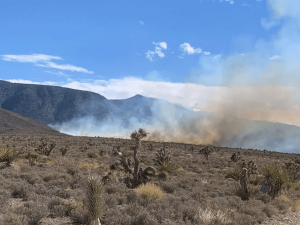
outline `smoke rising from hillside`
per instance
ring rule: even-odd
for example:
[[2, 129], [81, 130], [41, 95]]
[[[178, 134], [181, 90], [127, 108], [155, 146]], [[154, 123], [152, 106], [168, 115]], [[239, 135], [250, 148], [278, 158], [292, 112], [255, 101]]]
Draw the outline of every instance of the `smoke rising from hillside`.
[[[252, 52], [246, 52], [242, 54], [234, 54], [226, 57], [204, 56], [200, 58], [200, 69], [193, 73], [193, 79], [200, 83], [206, 80], [213, 80], [219, 82], [220, 87], [209, 87], [204, 97], [190, 92], [186, 93], [191, 88], [192, 84], [183, 84], [182, 89], [172, 91], [171, 97], [173, 103], [183, 104], [182, 98], [191, 98], [199, 104], [188, 106], [200, 111], [213, 112], [212, 116], [199, 113], [176, 113], [172, 107], [156, 103], [151, 107], [155, 115], [151, 120], [145, 121], [132, 118], [128, 118], [128, 122], [125, 126], [122, 120], [112, 118], [99, 122], [92, 117], [80, 118], [55, 127], [62, 132], [80, 135], [101, 136], [128, 136], [133, 130], [143, 127], [151, 134], [149, 138], [159, 140], [221, 145], [225, 146], [246, 147], [284, 151], [295, 151], [296, 146], [300, 145], [294, 127], [290, 127], [286, 131], [279, 125], [272, 126], [267, 123], [256, 123], [248, 120], [263, 120], [300, 126], [300, 101], [299, 97], [300, 91], [299, 73], [300, 69], [300, 7], [297, 0], [269, 0], [270, 18], [262, 18], [262, 26], [270, 30], [274, 25], [280, 26], [278, 33], [269, 41], [261, 40], [257, 42]], [[157, 97], [150, 94], [145, 96]]]

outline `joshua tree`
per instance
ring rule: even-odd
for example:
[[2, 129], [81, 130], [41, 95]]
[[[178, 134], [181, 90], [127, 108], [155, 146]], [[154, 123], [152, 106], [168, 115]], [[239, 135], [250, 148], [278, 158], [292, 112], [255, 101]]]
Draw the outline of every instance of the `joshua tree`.
[[253, 175], [257, 174], [257, 166], [251, 159], [248, 163], [244, 162], [243, 162], [241, 166], [243, 167], [241, 168], [246, 168], [247, 170], [247, 175], [248, 179], [251, 175]]
[[68, 151], [68, 145], [66, 145], [66, 146], [60, 149], [62, 156], [65, 156]]
[[[141, 128], [137, 131], [135, 131], [130, 135], [131, 139], [135, 140], [135, 145], [133, 149], [134, 155], [133, 154], [134, 160], [134, 168], [132, 176], [125, 179], [125, 182], [128, 188], [135, 188], [139, 186], [141, 184], [146, 183], [150, 181], [150, 179], [147, 175], [154, 174], [155, 174], [155, 169], [152, 167], [147, 167], [144, 171], [143, 169], [139, 167], [140, 162], [137, 155], [139, 149], [141, 145], [141, 140], [146, 137], [147, 137], [147, 133], [142, 129]], [[131, 163], [130, 159], [126, 160], [125, 156], [121, 156], [121, 163], [125, 169], [125, 173], [126, 172], [132, 173], [132, 169], [130, 169], [130, 165]]]
[[103, 216], [104, 212], [104, 208], [103, 205], [104, 201], [103, 196], [104, 186], [100, 178], [101, 177], [96, 177], [90, 176], [88, 179], [86, 194], [87, 200], [87, 206], [90, 223], [90, 225], [101, 225], [100, 220]]
[[236, 153], [234, 152], [231, 157], [231, 160], [235, 162], [236, 162], [241, 159], [240, 154], [240, 152]]
[[209, 154], [214, 151], [213, 147], [209, 145], [208, 145], [204, 147], [199, 150], [199, 154], [202, 154], [200, 153], [204, 154], [205, 157], [208, 161]]
[[47, 156], [50, 156], [51, 153], [53, 149], [54, 149], [56, 145], [55, 143], [51, 143], [51, 144], [46, 141], [42, 139], [42, 142], [36, 150], [38, 152]]
[[7, 167], [12, 166], [13, 162], [19, 158], [21, 154], [19, 151], [13, 150], [12, 150], [8, 147], [4, 148], [3, 147], [0, 151], [0, 162], [4, 162]]
[[289, 161], [291, 162], [285, 163], [285, 168], [292, 182], [294, 182], [300, 179], [300, 165], [294, 161]]
[[248, 185], [247, 187], [248, 183], [247, 168], [243, 168], [241, 173], [240, 176], [239, 183], [240, 181], [241, 188], [243, 192], [244, 195], [243, 196], [244, 199], [247, 200], [249, 199]]

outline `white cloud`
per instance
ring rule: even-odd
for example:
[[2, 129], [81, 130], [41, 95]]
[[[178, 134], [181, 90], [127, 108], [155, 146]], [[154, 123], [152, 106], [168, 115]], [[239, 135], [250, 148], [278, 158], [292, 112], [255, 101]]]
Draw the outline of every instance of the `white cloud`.
[[191, 44], [184, 42], [186, 43], [181, 44], [180, 46], [181, 52], [182, 50], [184, 54], [188, 54], [189, 55], [202, 53], [202, 49], [200, 48], [195, 48], [190, 45]]
[[269, 58], [271, 60], [276, 60], [281, 58], [281, 56], [277, 55], [275, 55]]
[[234, 4], [234, 1], [232, 0], [225, 0], [225, 1], [230, 3], [228, 4]]
[[41, 54], [33, 54], [31, 55], [2, 55], [2, 59], [5, 61], [11, 61], [25, 63], [30, 63], [45, 62], [49, 61], [53, 59], [61, 60], [63, 58], [56, 56], [47, 55]]
[[66, 74], [61, 71], [43, 71], [50, 74], [55, 74], [56, 75], [68, 77], [69, 75]]
[[151, 61], [153, 61], [154, 57], [157, 56], [160, 58], [166, 57], [165, 56], [165, 55], [163, 51], [167, 49], [167, 43], [165, 42], [157, 42], [159, 43], [154, 42], [151, 44], [155, 45], [155, 49], [154, 51], [148, 50], [146, 53], [146, 57]]
[[167, 49], [167, 43], [165, 42], [158, 42], [160, 43], [153, 42], [153, 44], [158, 46], [164, 49]]
[[54, 56], [42, 54], [33, 54], [29, 55], [1, 55], [3, 61], [8, 61], [24, 63], [32, 63], [36, 66], [40, 67], [51, 68], [61, 70], [65, 70], [75, 72], [79, 72], [93, 74], [93, 71], [90, 71], [84, 68], [68, 64], [57, 64], [51, 61], [52, 60], [62, 60], [62, 58], [58, 56]]
[[144, 22], [142, 21], [137, 21], [141, 24], [139, 25], [144, 25]]
[[211, 53], [207, 51], [204, 51], [203, 54], [206, 55], [210, 55]]

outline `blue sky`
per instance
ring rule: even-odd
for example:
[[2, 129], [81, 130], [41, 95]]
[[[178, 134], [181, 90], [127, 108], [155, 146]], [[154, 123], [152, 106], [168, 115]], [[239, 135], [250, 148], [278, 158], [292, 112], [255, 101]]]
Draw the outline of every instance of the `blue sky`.
[[[28, 0], [24, 1], [16, 0], [9, 0], [0, 2], [0, 55], [22, 55], [41, 54], [60, 57], [64, 60], [51, 59], [56, 64], [68, 64], [83, 68], [94, 73], [85, 73], [48, 67], [49, 68], [35, 66], [31, 63], [19, 63], [0, 60], [0, 73], [2, 79], [24, 79], [39, 82], [52, 80], [56, 82], [65, 80], [69, 78], [78, 80], [83, 79], [117, 79], [132, 76], [148, 79], [161, 79], [173, 82], [188, 82], [193, 69], [199, 67], [199, 57], [203, 57], [204, 53], [212, 55], [226, 55], [251, 51], [258, 40], [263, 39], [267, 40], [275, 34], [276, 28], [268, 30], [264, 29], [261, 24], [261, 18], [268, 18], [268, 10], [266, 1], [248, 0], [224, 1], [194, 0], [166, 0], [162, 1], [154, 0], [117, 1], [79, 0], [50, 1]], [[192, 47], [199, 50], [192, 54], [185, 54], [180, 46], [185, 43], [189, 43], [185, 47]], [[153, 43], [166, 42], [166, 49]], [[157, 46], [159, 51], [155, 53]], [[150, 53], [148, 58], [146, 52]]]
[[110, 99], [118, 99], [127, 98], [137, 94], [166, 100], [194, 110], [211, 111], [226, 113], [231, 112], [242, 118], [265, 120], [300, 125], [300, 99], [295, 96], [300, 96], [300, 7], [299, 0], [142, 0], [61, 0], [2, 0], [0, 4], [0, 79], [21, 83], [30, 83], [54, 85], [96, 92]]

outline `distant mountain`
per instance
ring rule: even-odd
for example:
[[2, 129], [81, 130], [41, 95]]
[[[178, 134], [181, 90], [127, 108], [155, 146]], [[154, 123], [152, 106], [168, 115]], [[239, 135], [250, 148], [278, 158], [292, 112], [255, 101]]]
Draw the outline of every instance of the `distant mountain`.
[[130, 118], [134, 118], [138, 121], [150, 121], [154, 115], [155, 105], [164, 105], [164, 107], [172, 107], [176, 109], [175, 111], [189, 113], [190, 111], [182, 107], [169, 103], [165, 101], [146, 97], [139, 95], [123, 100], [108, 100], [102, 95], [91, 92], [72, 89], [54, 86], [27, 84], [18, 84], [0, 80], [0, 106], [5, 109], [14, 112], [45, 124], [54, 124], [66, 122], [75, 118], [79, 118], [92, 116], [98, 121], [105, 121], [118, 119], [124, 124], [128, 123]]
[[28, 133], [49, 134], [59, 134], [59, 132], [41, 123], [25, 117], [7, 110], [0, 108], [0, 134], [8, 133], [13, 134]]
[[[32, 119], [54, 128], [63, 133], [82, 135], [98, 136], [105, 135], [118, 136], [127, 135], [134, 129], [141, 127], [146, 128], [158, 139], [162, 139], [168, 141], [178, 141], [199, 143], [199, 140], [213, 140], [213, 144], [222, 146], [235, 147], [265, 149], [280, 151], [298, 152], [298, 146], [300, 146], [300, 127], [276, 123], [272, 123], [264, 121], [252, 121], [235, 118], [222, 120], [215, 119], [213, 114], [202, 112], [194, 112], [183, 107], [170, 103], [166, 101], [137, 95], [127, 99], [117, 100], [108, 100], [102, 95], [90, 92], [54, 86], [12, 83], [0, 80], [0, 105], [2, 108]], [[206, 134], [208, 138], [203, 138]]]

